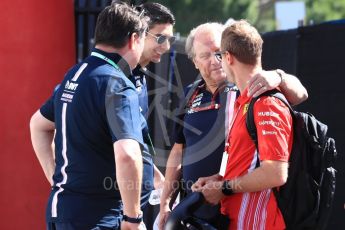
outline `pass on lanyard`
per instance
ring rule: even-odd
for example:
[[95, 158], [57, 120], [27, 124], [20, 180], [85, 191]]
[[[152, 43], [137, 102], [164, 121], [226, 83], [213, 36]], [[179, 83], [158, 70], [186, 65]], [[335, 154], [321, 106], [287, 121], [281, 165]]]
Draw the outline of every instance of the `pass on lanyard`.
[[220, 176], [224, 177], [225, 173], [228, 160], [228, 156], [229, 156], [227, 152], [225, 150], [223, 153], [222, 162], [221, 160], [221, 165], [219, 173]]

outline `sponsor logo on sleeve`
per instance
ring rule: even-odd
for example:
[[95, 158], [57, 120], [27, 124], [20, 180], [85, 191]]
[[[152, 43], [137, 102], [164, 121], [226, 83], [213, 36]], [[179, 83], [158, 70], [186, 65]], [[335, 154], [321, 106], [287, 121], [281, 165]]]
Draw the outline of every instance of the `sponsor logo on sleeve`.
[[274, 126], [280, 126], [280, 122], [279, 121], [267, 120], [262, 120], [261, 122], [260, 120], [258, 124], [261, 126], [269, 125]]
[[277, 135], [277, 132], [275, 131], [262, 130], [262, 135]]
[[276, 113], [271, 111], [260, 111], [256, 114], [260, 117], [268, 117], [272, 116], [273, 117], [279, 117], [279, 114]]

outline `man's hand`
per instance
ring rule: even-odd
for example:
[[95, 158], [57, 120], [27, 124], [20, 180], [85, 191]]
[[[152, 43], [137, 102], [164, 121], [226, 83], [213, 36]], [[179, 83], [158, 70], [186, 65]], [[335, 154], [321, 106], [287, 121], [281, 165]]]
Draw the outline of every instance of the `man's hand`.
[[143, 222], [139, 223], [131, 223], [126, 221], [122, 221], [121, 224], [121, 228], [119, 229], [124, 230], [146, 230], [146, 227], [144, 223]]
[[168, 206], [163, 208], [161, 206], [159, 214], [159, 219], [158, 226], [159, 230], [164, 230], [165, 225], [169, 216], [171, 212], [170, 208]]
[[206, 183], [220, 181], [222, 180], [222, 177], [218, 174], [213, 175], [208, 177], [202, 177], [200, 178], [193, 184], [191, 188], [193, 192], [201, 192], [203, 187]]
[[265, 71], [263, 70], [248, 81], [248, 96], [251, 96], [256, 97], [269, 90], [271, 90], [279, 86], [281, 82], [281, 78], [275, 70], [269, 71]]
[[212, 181], [214, 182], [209, 182], [203, 186], [202, 190], [202, 194], [204, 195], [206, 202], [207, 202], [214, 205], [218, 204], [220, 201], [224, 196], [223, 192], [222, 194], [222, 189], [223, 181]]

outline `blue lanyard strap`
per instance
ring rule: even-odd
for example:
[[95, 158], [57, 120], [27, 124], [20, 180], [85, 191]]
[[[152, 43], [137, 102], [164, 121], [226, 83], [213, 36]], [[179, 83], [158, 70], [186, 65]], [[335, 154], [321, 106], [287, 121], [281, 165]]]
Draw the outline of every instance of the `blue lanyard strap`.
[[121, 69], [118, 67], [119, 66], [115, 64], [115, 62], [105, 56], [101, 54], [96, 52], [92, 52], [91, 55], [92, 56], [94, 56], [104, 60], [110, 64], [117, 70]]

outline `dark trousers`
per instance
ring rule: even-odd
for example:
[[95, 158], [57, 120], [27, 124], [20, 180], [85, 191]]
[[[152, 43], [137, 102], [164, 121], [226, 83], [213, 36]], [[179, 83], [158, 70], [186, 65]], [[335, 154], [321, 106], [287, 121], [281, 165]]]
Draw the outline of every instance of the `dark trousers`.
[[110, 229], [114, 230], [113, 228], [109, 228], [100, 226], [97, 226], [85, 223], [69, 222], [58, 223], [54, 223], [50, 222], [51, 223], [47, 223], [47, 230], [110, 230]]

